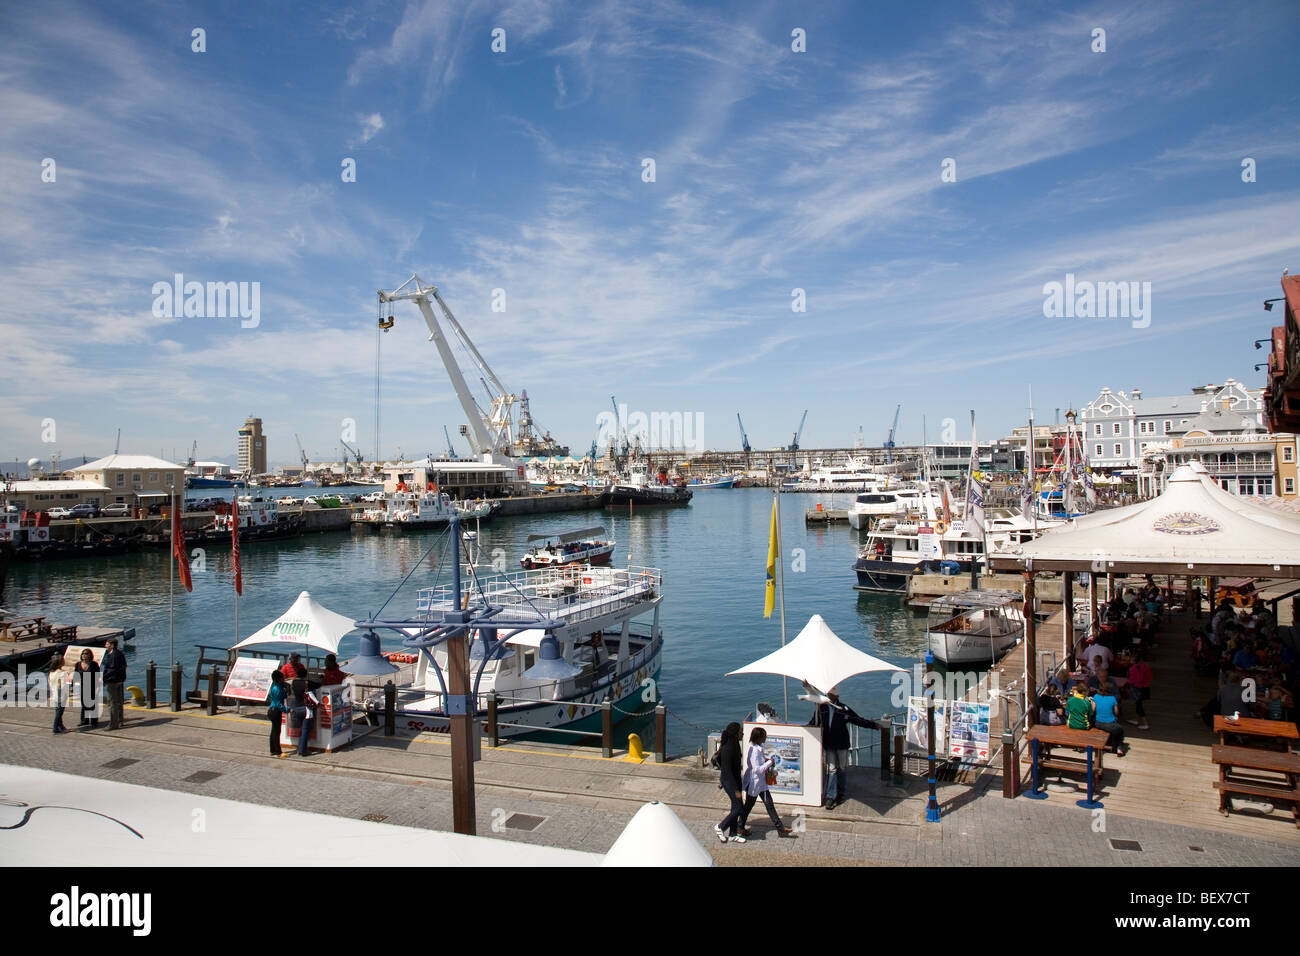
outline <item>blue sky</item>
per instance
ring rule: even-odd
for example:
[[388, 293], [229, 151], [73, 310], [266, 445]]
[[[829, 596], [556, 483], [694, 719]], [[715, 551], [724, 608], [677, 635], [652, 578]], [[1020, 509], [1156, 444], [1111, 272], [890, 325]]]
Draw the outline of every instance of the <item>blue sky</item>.
[[[375, 292], [418, 274], [436, 283], [501, 379], [531, 396], [535, 418], [577, 450], [588, 447], [611, 393], [633, 410], [702, 413], [706, 447], [738, 447], [737, 410], [756, 448], [787, 442], [806, 407], [805, 448], [881, 442], [901, 401], [900, 441], [914, 441], [976, 411], [983, 437], [1022, 422], [1031, 385], [1041, 420], [1110, 386], [1161, 396], [1229, 377], [1262, 386], [1251, 344], [1278, 319], [1259, 304], [1277, 295], [1282, 268], [1300, 269], [1300, 122], [1297, 118], [1297, 22], [1292, 4], [941, 4], [915, 8], [846, 3], [520, 2], [4, 4], [0, 11], [0, 321], [9, 362], [0, 407], [0, 458], [107, 453], [120, 426], [123, 451], [227, 457], [245, 415], [263, 417], [273, 461], [293, 461], [295, 431], [314, 457], [335, 455], [341, 419], [353, 418], [366, 455], [374, 449]], [[383, 339], [383, 454], [441, 451], [443, 428], [465, 420], [413, 305]], [[1065, 278], [1152, 283], [1152, 320], [1044, 318], [1043, 285]], [[155, 317], [152, 286], [178, 272], [189, 280], [261, 283], [261, 320]], [[791, 312], [792, 288], [805, 289], [807, 312]], [[191, 52], [193, 28], [206, 30], [206, 53]], [[944, 158], [956, 160], [956, 182], [940, 181]], [[1256, 182], [1242, 182], [1243, 158], [1256, 160]], [[491, 311], [493, 289], [506, 290], [506, 312]], [[356, 183], [339, 176], [346, 157], [356, 159]], [[493, 28], [505, 30], [506, 52], [491, 51]], [[42, 159], [56, 160], [55, 182], [42, 182]], [[793, 29], [806, 31], [806, 53], [791, 50]], [[1106, 52], [1092, 52], [1094, 29], [1106, 30]], [[44, 419], [56, 422], [55, 442], [41, 442]], [[644, 158], [655, 159], [655, 182], [642, 181]]]

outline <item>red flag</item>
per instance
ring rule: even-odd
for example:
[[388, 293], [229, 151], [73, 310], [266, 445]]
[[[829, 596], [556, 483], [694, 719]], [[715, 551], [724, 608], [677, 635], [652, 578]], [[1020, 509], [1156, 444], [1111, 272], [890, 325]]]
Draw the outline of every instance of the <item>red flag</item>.
[[238, 495], [232, 499], [231, 513], [232, 547], [234, 578], [234, 585], [237, 595], [242, 595], [242, 578], [239, 533], [239, 522]]
[[172, 518], [172, 541], [173, 551], [181, 580], [187, 591], [193, 591], [192, 580], [180, 511], [177, 500], [173, 497]]

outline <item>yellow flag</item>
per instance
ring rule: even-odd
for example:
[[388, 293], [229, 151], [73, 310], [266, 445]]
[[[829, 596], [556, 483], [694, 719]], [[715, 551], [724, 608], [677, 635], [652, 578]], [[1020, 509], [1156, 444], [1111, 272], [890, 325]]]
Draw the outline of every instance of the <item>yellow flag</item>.
[[775, 603], [776, 581], [776, 566], [779, 555], [779, 537], [777, 521], [777, 504], [774, 497], [770, 529], [769, 547], [766, 570], [766, 588], [764, 618], [769, 618], [773, 611]]

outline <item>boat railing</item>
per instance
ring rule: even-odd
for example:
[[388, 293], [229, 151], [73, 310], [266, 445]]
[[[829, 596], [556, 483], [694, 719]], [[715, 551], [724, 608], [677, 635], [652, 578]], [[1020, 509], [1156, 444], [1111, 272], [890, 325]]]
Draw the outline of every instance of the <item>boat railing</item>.
[[[494, 607], [511, 608], [558, 617], [573, 622], [599, 617], [619, 609], [643, 603], [656, 594], [662, 582], [660, 569], [646, 567], [616, 568], [595, 568], [563, 566], [515, 572], [495, 576], [487, 580], [482, 590], [482, 597]], [[463, 607], [467, 595], [472, 602], [480, 591], [474, 580], [463, 583], [458, 600], [451, 585], [422, 589], [417, 594], [417, 610], [422, 613]]]

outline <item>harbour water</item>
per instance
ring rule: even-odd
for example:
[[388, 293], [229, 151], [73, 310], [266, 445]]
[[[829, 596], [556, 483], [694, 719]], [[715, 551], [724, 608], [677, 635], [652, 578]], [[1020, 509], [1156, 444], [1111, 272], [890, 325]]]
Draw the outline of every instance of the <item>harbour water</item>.
[[[617, 542], [613, 561], [663, 569], [665, 649], [660, 692], [670, 711], [669, 738], [676, 749], [731, 721], [741, 719], [763, 700], [782, 710], [782, 680], [774, 676], [724, 677], [726, 673], [780, 647], [780, 617], [762, 618], [765, 567], [773, 492], [766, 488], [701, 491], [686, 508], [574, 512], [549, 516], [497, 519], [481, 527], [480, 543], [486, 561], [502, 557], [508, 570], [517, 570], [529, 534], [577, 529], [603, 523]], [[333, 533], [246, 544], [241, 548], [244, 593], [239, 602], [240, 635], [245, 637], [281, 614], [304, 589], [331, 610], [360, 619], [378, 609], [432, 545], [433, 551], [384, 611], [414, 614], [416, 588], [445, 582], [448, 572], [431, 565], [444, 550], [445, 531], [401, 535]], [[857, 593], [853, 588], [859, 534], [846, 526], [805, 526], [808, 495], [782, 498], [787, 636], [792, 640], [813, 614], [821, 614], [840, 637], [867, 652], [909, 669], [924, 653], [924, 618], [905, 608], [899, 596]], [[135, 627], [134, 652], [129, 653], [128, 682], [142, 685], [147, 661], [168, 661], [168, 552], [162, 549], [114, 557], [15, 565], [6, 595], [6, 606], [20, 615], [43, 614], [58, 622]], [[190, 594], [177, 584], [174, 605], [175, 654], [191, 674], [198, 644], [229, 646], [236, 641], [230, 548], [208, 544]], [[845, 681], [841, 696], [864, 717], [896, 712], [890, 701], [892, 689], [888, 675], [865, 675]], [[799, 685], [790, 684], [791, 720], [808, 721], [812, 706], [797, 700]], [[819, 496], [825, 507], [847, 507], [852, 495]], [[344, 641], [339, 658], [345, 660], [358, 649], [355, 635]], [[320, 489], [290, 489], [295, 496], [329, 493]]]

